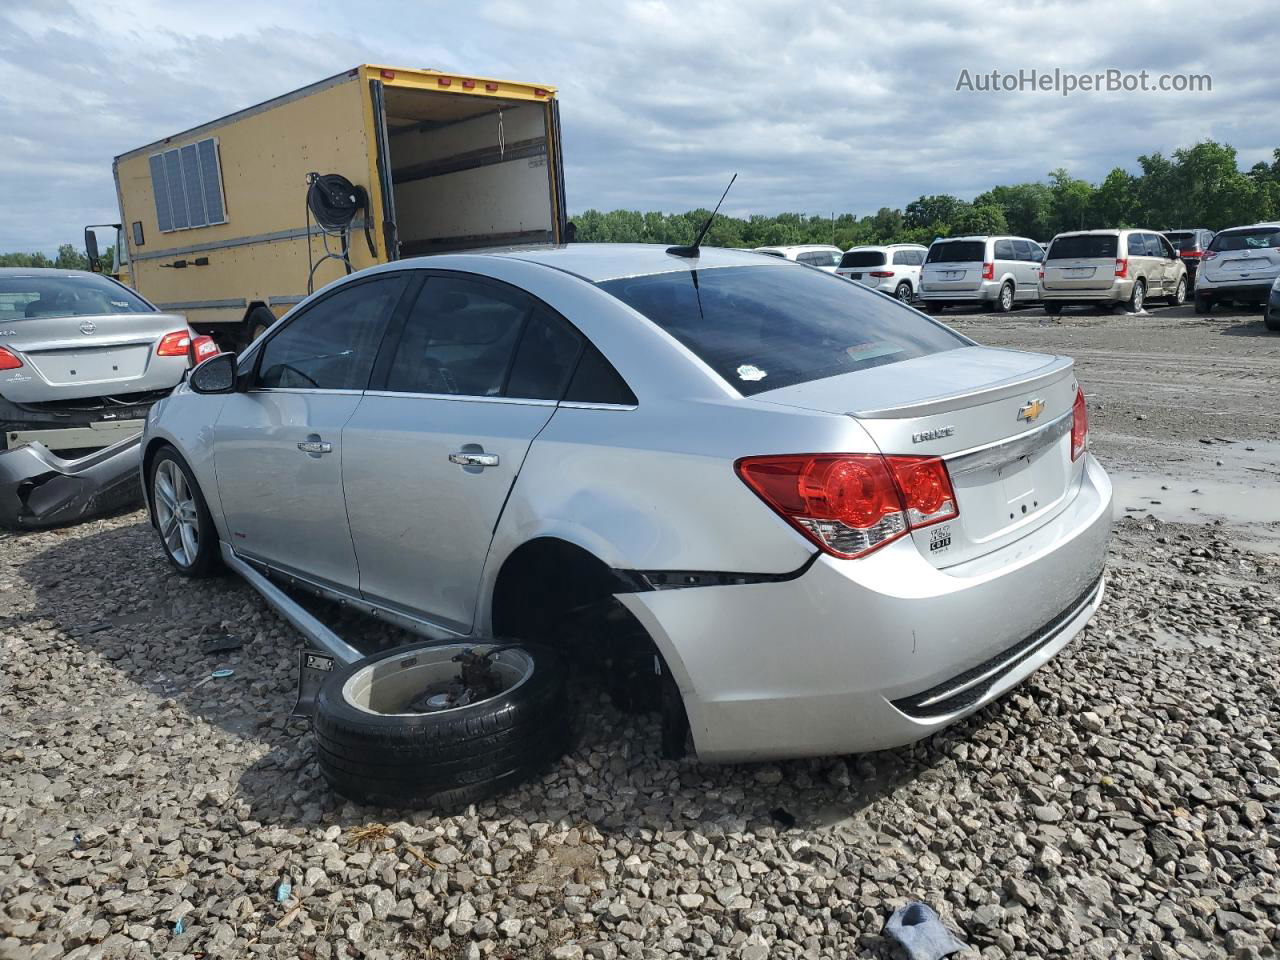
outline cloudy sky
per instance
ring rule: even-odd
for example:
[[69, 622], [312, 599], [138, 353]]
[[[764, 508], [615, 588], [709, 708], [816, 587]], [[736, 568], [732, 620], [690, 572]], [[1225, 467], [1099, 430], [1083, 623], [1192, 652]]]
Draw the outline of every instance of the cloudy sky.
[[[83, 223], [117, 220], [110, 162], [114, 155], [364, 62], [426, 67], [556, 85], [560, 90], [569, 208], [681, 210], [713, 204], [732, 171], [741, 175], [724, 209], [734, 214], [850, 211], [863, 214], [943, 191], [969, 198], [994, 183], [1040, 179], [1059, 165], [1095, 182], [1117, 164], [1136, 170], [1136, 156], [1212, 138], [1235, 144], [1246, 167], [1280, 146], [1280, 90], [1274, 65], [1280, 22], [1258, 5], [1153, 0], [1055, 3], [1038, 0], [890, 4], [675, 0], [496, 0], [465, 3], [226, 0], [200, 5], [149, 0], [5, 0], [0, 8], [0, 250], [52, 250], [79, 237]], [[957, 92], [960, 75], [1057, 69], [1086, 74], [1109, 69], [1212, 76], [1212, 92]]]

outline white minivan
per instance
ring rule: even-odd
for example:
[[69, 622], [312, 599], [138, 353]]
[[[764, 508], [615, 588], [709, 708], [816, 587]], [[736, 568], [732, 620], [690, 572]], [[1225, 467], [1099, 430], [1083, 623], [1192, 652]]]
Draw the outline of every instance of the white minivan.
[[928, 312], [937, 313], [949, 306], [980, 305], [998, 312], [1008, 312], [1017, 304], [1037, 301], [1040, 265], [1045, 253], [1038, 243], [1026, 238], [1010, 236], [967, 236], [936, 239], [929, 249], [921, 276], [920, 298]]

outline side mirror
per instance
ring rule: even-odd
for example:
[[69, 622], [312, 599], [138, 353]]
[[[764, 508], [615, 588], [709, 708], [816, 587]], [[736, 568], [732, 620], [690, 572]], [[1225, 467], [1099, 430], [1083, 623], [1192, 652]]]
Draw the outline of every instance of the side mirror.
[[191, 371], [189, 384], [193, 392], [200, 394], [224, 394], [236, 392], [237, 382], [237, 370], [236, 355], [231, 353], [221, 353], [203, 361]]
[[86, 227], [84, 233], [84, 243], [90, 270], [94, 272], [101, 272], [101, 260], [96, 235], [92, 228]]

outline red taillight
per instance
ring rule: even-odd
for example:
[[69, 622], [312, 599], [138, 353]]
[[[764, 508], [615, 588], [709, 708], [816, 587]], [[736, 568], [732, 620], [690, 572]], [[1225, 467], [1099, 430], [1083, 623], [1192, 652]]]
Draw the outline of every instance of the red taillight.
[[1082, 389], [1078, 388], [1072, 410], [1071, 449], [1071, 458], [1073, 462], [1083, 455], [1088, 446], [1088, 417], [1085, 399]]
[[888, 278], [894, 275], [892, 271], [872, 271], [867, 274], [871, 277], [882, 278]]
[[875, 454], [815, 454], [752, 457], [737, 461], [736, 469], [743, 481], [774, 510], [813, 543], [831, 555], [844, 558], [861, 557], [906, 534], [910, 530], [958, 516], [953, 490], [943, 461], [930, 457], [885, 457]]
[[188, 356], [191, 343], [191, 333], [186, 330], [180, 330], [165, 335], [160, 341], [157, 351], [157, 356]]
[[22, 360], [6, 348], [0, 347], [0, 370], [10, 370], [17, 369], [23, 366]]
[[988, 262], [983, 264], [982, 271], [982, 280], [994, 280], [994, 262]]
[[1116, 259], [1114, 274], [1116, 278], [1126, 278], [1128, 270], [1128, 260], [1124, 258]]
[[1201, 251], [1195, 250], [1186, 250], [1180, 252], [1180, 256], [1184, 258], [1201, 258], [1203, 255]]
[[192, 362], [194, 366], [211, 356], [217, 355], [220, 351], [212, 337], [208, 336], [197, 336], [191, 343]]
[[1216, 258], [1217, 252], [1209, 250], [1202, 253], [1200, 258], [1204, 261], [1207, 261]]

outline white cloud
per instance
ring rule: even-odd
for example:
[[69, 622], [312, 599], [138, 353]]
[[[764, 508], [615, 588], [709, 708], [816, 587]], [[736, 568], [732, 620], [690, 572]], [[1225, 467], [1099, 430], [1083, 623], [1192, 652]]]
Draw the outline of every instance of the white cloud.
[[[732, 171], [742, 174], [725, 208], [732, 213], [871, 211], [928, 193], [971, 195], [995, 183], [1040, 178], [1059, 165], [1096, 181], [1116, 164], [1134, 168], [1136, 156], [1213, 137], [1236, 145], [1246, 163], [1266, 159], [1280, 142], [1270, 58], [1277, 29], [1255, 15], [1232, 19], [1200, 2], [1058, 3], [1005, 0], [980, 6], [937, 0], [890, 8], [882, 4], [634, 0], [624, 3], [504, 0], [470, 5], [227, 0], [198, 8], [152, 0], [46, 3], [11, 0], [0, 15], [0, 186], [6, 195], [0, 250], [46, 249], [78, 238], [81, 223], [115, 219], [111, 158], [123, 151], [366, 61], [425, 66], [550, 83], [560, 88], [570, 206], [677, 210], [713, 203]], [[954, 91], [959, 71], [1107, 69], [1210, 73], [1215, 87], [1209, 94], [973, 94]]]

